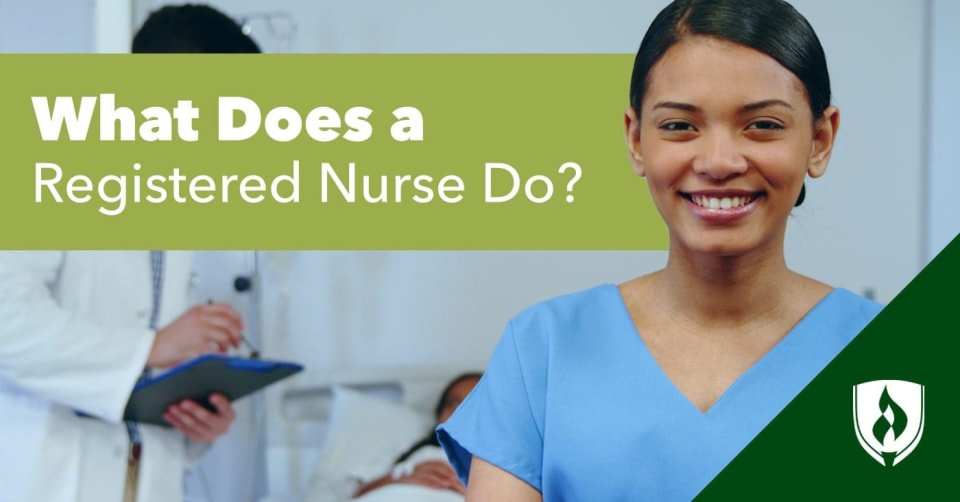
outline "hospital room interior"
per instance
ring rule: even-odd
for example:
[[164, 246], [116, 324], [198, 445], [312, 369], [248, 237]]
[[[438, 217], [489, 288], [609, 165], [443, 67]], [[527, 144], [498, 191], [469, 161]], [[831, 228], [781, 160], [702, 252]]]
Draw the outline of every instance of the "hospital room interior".
[[[296, 362], [305, 370], [234, 403], [239, 418], [187, 477], [186, 500], [196, 502], [329, 502], [350, 498], [338, 484], [345, 478], [388, 472], [397, 456], [435, 427], [434, 410], [443, 388], [458, 374], [482, 371], [509, 318], [538, 301], [601, 284], [622, 282], [664, 266], [666, 251], [474, 250], [361, 251], [273, 250], [196, 251], [190, 294], [193, 302], [230, 302], [243, 316], [249, 344], [234, 351], [242, 356], [255, 349], [263, 359]], [[793, 212], [787, 233], [786, 259], [795, 270], [883, 303], [890, 302], [960, 231], [959, 159], [960, 71], [960, 3], [953, 0], [792, 0], [817, 28], [828, 55], [835, 100], [843, 114], [843, 125], [827, 175], [807, 183], [805, 204]], [[641, 34], [667, 0], [553, 0], [465, 2], [438, 0], [370, 0], [362, 2], [320, 2], [313, 0], [214, 0], [207, 3], [230, 15], [268, 53], [635, 53]], [[0, 0], [0, 53], [128, 53], [131, 36], [151, 11], [175, 2], [157, 0]], [[623, 229], [627, 215], [604, 224]], [[622, 169], [630, 169], [625, 152]]]

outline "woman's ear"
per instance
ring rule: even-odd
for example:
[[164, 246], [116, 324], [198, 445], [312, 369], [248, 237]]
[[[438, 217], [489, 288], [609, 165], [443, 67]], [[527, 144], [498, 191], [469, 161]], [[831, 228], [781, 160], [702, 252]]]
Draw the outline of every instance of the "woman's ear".
[[626, 109], [624, 116], [626, 142], [632, 166], [636, 174], [641, 177], [645, 176], [642, 152], [640, 146], [640, 122], [635, 110], [631, 106]]
[[840, 115], [837, 107], [832, 105], [827, 107], [823, 114], [815, 124], [813, 142], [810, 159], [808, 165], [808, 173], [810, 177], [815, 178], [822, 176], [826, 170], [828, 163], [830, 159], [838, 130], [840, 121]]

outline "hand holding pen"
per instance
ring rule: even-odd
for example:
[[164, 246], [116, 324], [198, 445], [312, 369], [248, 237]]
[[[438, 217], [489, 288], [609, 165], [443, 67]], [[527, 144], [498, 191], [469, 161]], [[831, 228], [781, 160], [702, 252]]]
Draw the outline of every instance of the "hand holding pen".
[[194, 306], [174, 321], [158, 330], [147, 361], [147, 366], [163, 368], [173, 366], [206, 353], [226, 353], [231, 347], [238, 348], [241, 343], [247, 343], [243, 337], [244, 324], [239, 313], [228, 304], [208, 302], [207, 304]]
[[[243, 333], [241, 331], [240, 338], [243, 344], [247, 346], [250, 351], [249, 358], [254, 359], [259, 359], [260, 355], [258, 350], [254, 348]], [[211, 298], [206, 304], [211, 305], [214, 303]]]

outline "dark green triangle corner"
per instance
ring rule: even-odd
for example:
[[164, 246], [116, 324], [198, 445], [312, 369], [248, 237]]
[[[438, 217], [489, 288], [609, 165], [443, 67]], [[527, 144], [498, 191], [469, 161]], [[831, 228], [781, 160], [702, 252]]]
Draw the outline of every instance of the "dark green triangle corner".
[[[960, 351], [960, 239], [958, 235], [895, 299], [753, 440], [697, 497], [697, 501], [728, 500], [921, 500], [960, 499]], [[868, 455], [857, 440], [853, 417], [853, 385], [875, 380], [904, 380], [924, 385], [925, 407], [923, 434], [915, 449], [895, 466], [886, 467]]]

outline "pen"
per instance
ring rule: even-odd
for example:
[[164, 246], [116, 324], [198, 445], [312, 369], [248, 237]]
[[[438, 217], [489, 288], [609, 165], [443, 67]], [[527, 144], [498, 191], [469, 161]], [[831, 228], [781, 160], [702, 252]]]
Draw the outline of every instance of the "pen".
[[[259, 359], [260, 357], [259, 351], [252, 346], [252, 345], [247, 339], [242, 332], [240, 336], [242, 341], [250, 351], [249, 359]], [[213, 299], [208, 299], [207, 304], [209, 305], [214, 303]]]

